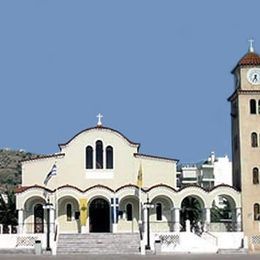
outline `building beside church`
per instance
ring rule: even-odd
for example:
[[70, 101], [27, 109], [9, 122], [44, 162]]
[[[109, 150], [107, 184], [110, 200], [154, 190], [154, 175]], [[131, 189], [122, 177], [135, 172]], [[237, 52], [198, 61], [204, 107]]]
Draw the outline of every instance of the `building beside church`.
[[210, 189], [221, 184], [226, 184], [232, 186], [232, 163], [229, 159], [227, 155], [223, 157], [217, 157], [213, 151], [211, 153], [207, 160], [204, 160], [197, 163], [184, 163], [178, 164], [177, 169], [177, 187], [180, 188], [191, 185], [197, 185], [202, 187], [206, 189]]

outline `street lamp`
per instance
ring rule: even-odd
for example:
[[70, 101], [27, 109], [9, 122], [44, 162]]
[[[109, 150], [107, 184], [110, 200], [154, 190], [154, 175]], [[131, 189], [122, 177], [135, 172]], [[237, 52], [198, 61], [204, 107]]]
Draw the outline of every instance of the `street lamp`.
[[51, 251], [50, 244], [50, 209], [52, 208], [53, 204], [51, 203], [50, 202], [48, 197], [47, 203], [43, 206], [45, 207], [42, 208], [47, 209], [47, 242], [46, 251]]
[[150, 244], [150, 209], [154, 208], [154, 205], [153, 204], [149, 202], [149, 196], [147, 193], [147, 202], [144, 203], [145, 208], [146, 206], [147, 212], [147, 242], [146, 249], [149, 250], [151, 249]]

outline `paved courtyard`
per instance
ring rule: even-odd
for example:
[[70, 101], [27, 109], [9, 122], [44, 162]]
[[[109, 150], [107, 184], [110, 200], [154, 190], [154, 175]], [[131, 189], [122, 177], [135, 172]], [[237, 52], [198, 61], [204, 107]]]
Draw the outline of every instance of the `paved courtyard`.
[[162, 256], [154, 255], [143, 256], [137, 255], [138, 256], [132, 255], [125, 255], [127, 256], [121, 255], [74, 255], [68, 256], [64, 255], [56, 256], [50, 256], [44, 255], [46, 256], [24, 255], [0, 255], [0, 260], [26, 260], [37, 259], [42, 260], [40, 259], [70, 260], [118, 260], [130, 260], [147, 259], [156, 260], [154, 259], [171, 260], [209, 260], [207, 259], [214, 260], [242, 260], [246, 259], [255, 260], [259, 260], [260, 254], [248, 255], [240, 255], [236, 254], [232, 255], [230, 254], [226, 255], [204, 254], [203, 255], [199, 254], [176, 254], [174, 255], [160, 255]]

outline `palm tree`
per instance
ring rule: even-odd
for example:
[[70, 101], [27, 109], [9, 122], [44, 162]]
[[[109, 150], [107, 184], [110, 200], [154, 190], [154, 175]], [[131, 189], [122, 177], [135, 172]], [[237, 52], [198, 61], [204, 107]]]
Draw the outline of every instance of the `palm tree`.
[[[8, 225], [15, 226], [17, 225], [17, 215], [15, 199], [15, 195], [13, 191], [9, 190], [8, 190], [2, 194], [0, 194], [0, 224], [4, 225], [3, 226], [3, 231], [4, 233], [8, 233]], [[14, 230], [11, 231], [14, 232]]]
[[202, 221], [202, 213], [201, 206], [199, 202], [196, 198], [189, 196], [184, 199], [181, 205], [182, 209], [181, 210], [181, 224], [184, 228], [185, 226], [185, 221], [189, 219], [192, 227], [195, 223], [195, 225], [200, 221]]

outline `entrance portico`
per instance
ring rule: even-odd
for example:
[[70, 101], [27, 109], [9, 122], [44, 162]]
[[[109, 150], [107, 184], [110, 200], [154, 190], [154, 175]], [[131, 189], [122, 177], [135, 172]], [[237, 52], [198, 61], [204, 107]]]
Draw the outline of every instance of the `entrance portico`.
[[[85, 191], [68, 186], [61, 187], [54, 191], [47, 190], [43, 187], [31, 187], [17, 194], [19, 211], [19, 230], [28, 233], [41, 232], [45, 232], [46, 220], [46, 213], [40, 210], [46, 203], [43, 194], [47, 195], [55, 209], [55, 214], [56, 224], [59, 224], [59, 233], [74, 233], [107, 232], [115, 233], [120, 232], [130, 233], [139, 232], [138, 224], [140, 219], [138, 187], [134, 185], [128, 185], [120, 188], [114, 191], [109, 188], [104, 186], [94, 187]], [[186, 204], [185, 208], [188, 212], [184, 212], [183, 203], [186, 198], [195, 198], [198, 202], [199, 207], [198, 211], [200, 215], [198, 218], [204, 227], [213, 231], [241, 231], [241, 215], [239, 211], [241, 207], [240, 193], [233, 188], [226, 185], [222, 185], [209, 191], [203, 189], [198, 187], [188, 187], [178, 191], [166, 185], [157, 185], [148, 190], [142, 190], [141, 195], [141, 205], [145, 202], [148, 194], [154, 206], [150, 213], [151, 230], [155, 232], [173, 232], [185, 231], [185, 227], [183, 224], [187, 219], [191, 221], [197, 219], [190, 219], [192, 208]], [[226, 214], [231, 217], [228, 223], [224, 222], [213, 223], [215, 218], [211, 216], [214, 208], [216, 198], [221, 195], [230, 201], [230, 209], [229, 213], [225, 210]], [[145, 210], [142, 205], [141, 216], [141, 221], [145, 220], [144, 216]], [[31, 197], [31, 193], [42, 194], [42, 196]], [[85, 205], [81, 206], [81, 200], [85, 201]], [[55, 223], [53, 219], [50, 223]]]

